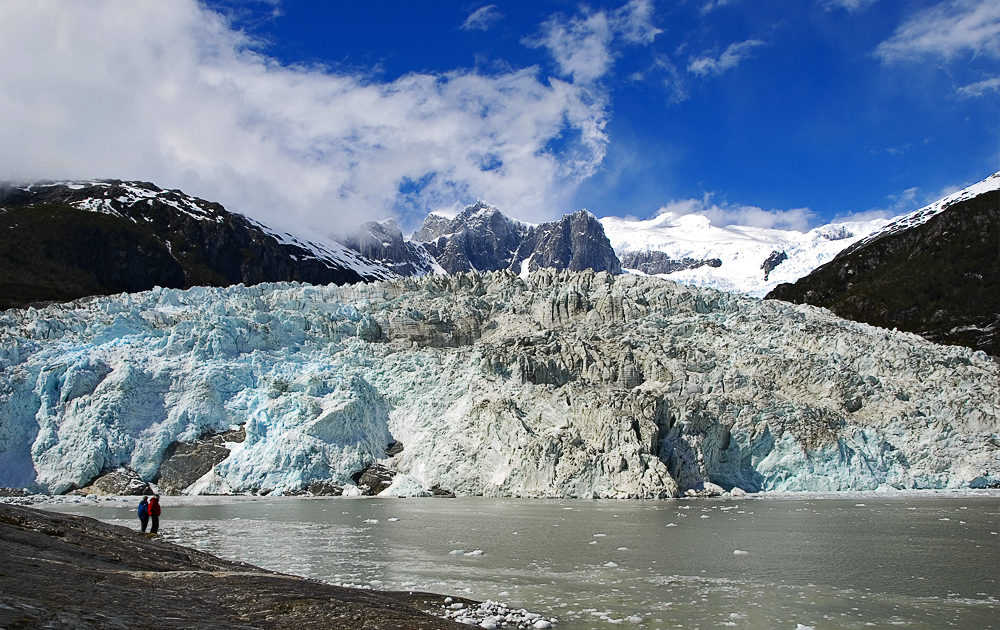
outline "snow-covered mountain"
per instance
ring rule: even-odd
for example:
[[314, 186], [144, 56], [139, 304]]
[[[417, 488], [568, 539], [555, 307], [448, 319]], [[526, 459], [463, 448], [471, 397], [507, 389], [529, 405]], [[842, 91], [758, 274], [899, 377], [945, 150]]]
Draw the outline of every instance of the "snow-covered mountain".
[[825, 309], [752, 299], [648, 277], [542, 270], [523, 278], [512, 272], [470, 273], [344, 286], [261, 285], [247, 287], [164, 289], [0, 313], [0, 485], [66, 491], [126, 465], [147, 482], [162, 477], [165, 457], [201, 440], [222, 456], [181, 486], [188, 492], [289, 492], [354, 486], [376, 462], [390, 483], [384, 495], [414, 495], [447, 488], [461, 494], [586, 497], [661, 497], [698, 489], [821, 490], [982, 487], [1000, 484], [1000, 409], [995, 398], [999, 367], [984, 354], [837, 318]]
[[[674, 263], [668, 279], [691, 285], [708, 287], [762, 298], [780, 284], [795, 282], [850, 248], [862, 245], [885, 234], [903, 230], [925, 222], [952, 204], [1000, 188], [1000, 172], [911, 213], [886, 220], [832, 223], [804, 232], [770, 229], [733, 225], [725, 227], [715, 226], [703, 215], [665, 212], [649, 220], [634, 220], [611, 217], [600, 219], [619, 258], [632, 259], [637, 255], [661, 252]], [[627, 270], [641, 272], [642, 268], [623, 265]], [[645, 261], [649, 255], [638, 258]], [[661, 273], [654, 268], [651, 273]]]
[[[804, 233], [793, 231], [732, 225], [725, 227], [714, 226], [704, 215], [665, 212], [649, 220], [631, 220], [608, 216], [600, 220], [618, 256], [624, 257], [635, 253], [662, 252], [673, 261], [689, 261], [688, 267], [668, 274], [669, 279], [691, 285], [709, 287], [761, 298], [780, 283], [794, 281], [836, 256], [842, 250], [887, 224], [887, 220], [827, 224]], [[780, 258], [782, 253], [787, 256], [768, 271], [766, 261]]]

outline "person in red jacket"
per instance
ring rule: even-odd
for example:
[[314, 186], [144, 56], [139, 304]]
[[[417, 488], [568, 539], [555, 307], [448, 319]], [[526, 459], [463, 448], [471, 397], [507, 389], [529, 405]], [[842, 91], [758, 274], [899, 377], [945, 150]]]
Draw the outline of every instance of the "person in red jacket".
[[151, 522], [150, 534], [156, 534], [158, 531], [159, 517], [161, 513], [161, 510], [159, 502], [159, 495], [155, 495], [149, 500], [148, 507], [148, 511]]

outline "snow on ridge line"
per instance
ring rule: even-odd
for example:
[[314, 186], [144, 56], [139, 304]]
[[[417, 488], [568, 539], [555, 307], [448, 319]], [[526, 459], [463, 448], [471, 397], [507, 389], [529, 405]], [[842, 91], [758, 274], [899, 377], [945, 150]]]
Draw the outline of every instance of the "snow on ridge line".
[[375, 262], [367, 259], [359, 253], [335, 241], [313, 233], [310, 239], [301, 238], [288, 232], [280, 231], [249, 217], [243, 216], [246, 220], [262, 231], [275, 239], [281, 245], [298, 247], [311, 255], [316, 259], [351, 269], [364, 277], [380, 280], [389, 280], [395, 278], [396, 274]]
[[913, 212], [890, 219], [888, 224], [859, 241], [858, 246], [864, 245], [884, 236], [892, 234], [921, 225], [956, 203], [973, 198], [985, 193], [1000, 190], [1000, 172], [997, 172], [981, 181], [944, 197]]

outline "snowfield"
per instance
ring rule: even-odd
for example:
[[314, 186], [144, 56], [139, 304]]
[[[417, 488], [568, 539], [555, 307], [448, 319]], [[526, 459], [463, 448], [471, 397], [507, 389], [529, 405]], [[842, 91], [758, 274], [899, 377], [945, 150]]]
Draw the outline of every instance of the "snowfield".
[[[150, 291], [0, 313], [0, 484], [61, 493], [125, 464], [152, 480], [169, 445], [243, 425], [247, 440], [229, 445], [230, 455], [186, 492], [227, 493], [300, 490], [317, 480], [352, 486], [352, 475], [378, 460], [398, 473], [384, 496], [425, 494], [435, 484], [464, 495], [589, 497], [668, 497], [688, 490], [807, 491], [985, 487], [1000, 482], [1000, 410], [997, 399], [998, 366], [981, 352], [932, 344], [918, 337], [842, 320], [823, 309], [753, 299], [649, 277], [543, 271], [521, 278], [510, 272], [425, 277], [342, 287], [287, 284]], [[384, 450], [395, 439], [404, 451], [389, 459]]]
[[[736, 225], [721, 227], [713, 226], [707, 217], [695, 214], [681, 215], [665, 212], [649, 220], [629, 220], [610, 216], [600, 220], [618, 256], [631, 251], [662, 251], [677, 261], [687, 258], [698, 260], [719, 259], [723, 264], [719, 267], [706, 266], [676, 272], [661, 276], [677, 282], [759, 297], [763, 297], [779, 284], [793, 282], [833, 259], [838, 253], [888, 224], [889, 220], [879, 219], [863, 222], [851, 222], [825, 225], [806, 232], [760, 228]], [[789, 257], [772, 270], [766, 279], [763, 264], [773, 252], [784, 253]]]
[[[620, 258], [625, 252], [663, 251], [676, 261], [688, 258], [697, 260], [720, 259], [721, 267], [706, 266], [660, 276], [678, 282], [763, 298], [780, 283], [792, 283], [830, 261], [848, 247], [869, 242], [879, 237], [913, 227], [925, 222], [954, 203], [1000, 189], [1000, 171], [983, 180], [910, 213], [889, 219], [877, 219], [868, 221], [832, 223], [803, 232], [734, 225], [723, 227], [712, 225], [706, 216], [664, 212], [649, 220], [637, 220], [609, 217], [600, 220], [613, 247]], [[762, 266], [772, 252], [784, 253], [788, 256], [766, 276]]]

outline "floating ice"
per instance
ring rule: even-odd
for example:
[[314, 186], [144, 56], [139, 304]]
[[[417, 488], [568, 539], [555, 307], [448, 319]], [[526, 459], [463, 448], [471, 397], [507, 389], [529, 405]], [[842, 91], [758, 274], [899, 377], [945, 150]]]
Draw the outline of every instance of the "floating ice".
[[612, 561], [606, 562], [603, 566], [607, 568], [617, 568], [619, 565]]
[[750, 555], [749, 554], [749, 552], [744, 550], [737, 549], [733, 551], [733, 555], [740, 556]]

